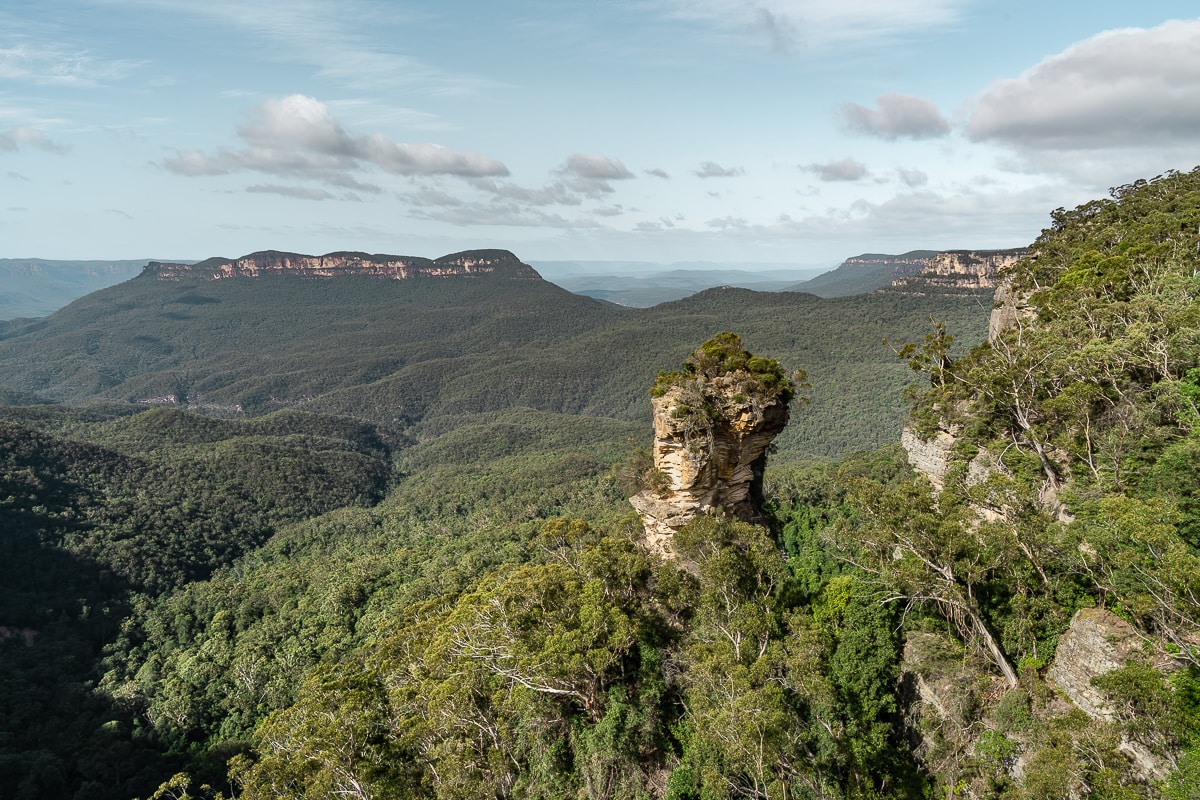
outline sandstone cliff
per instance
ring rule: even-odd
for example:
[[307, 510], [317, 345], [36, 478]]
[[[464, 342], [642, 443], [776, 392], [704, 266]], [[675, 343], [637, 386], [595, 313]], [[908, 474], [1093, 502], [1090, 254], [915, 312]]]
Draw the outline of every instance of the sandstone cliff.
[[776, 360], [754, 357], [743, 350], [736, 334], [723, 334], [706, 343], [685, 362], [683, 372], [662, 374], [652, 391], [654, 418], [653, 472], [649, 487], [629, 499], [643, 520], [647, 547], [663, 556], [672, 557], [671, 536], [698, 515], [724, 512], [750, 522], [761, 521], [761, 490], [768, 446], [787, 424], [793, 385]]
[[955, 289], [980, 289], [997, 288], [999, 272], [1026, 255], [1028, 251], [1023, 248], [1004, 250], [983, 250], [977, 251], [959, 250], [939, 252], [927, 259], [922, 269], [915, 274], [898, 278], [892, 282], [891, 288], [904, 291], [917, 291], [930, 288]]
[[500, 275], [521, 279], [540, 279], [538, 273], [510, 252], [503, 250], [475, 250], [446, 255], [434, 260], [424, 258], [350, 252], [337, 252], [316, 256], [268, 250], [257, 252], [235, 259], [213, 258], [191, 265], [157, 262], [150, 262], [145, 269], [163, 280], [175, 280], [187, 277], [209, 280], [267, 275], [290, 275], [314, 278], [327, 278], [345, 275], [365, 275], [399, 280], [420, 277], [434, 277]]

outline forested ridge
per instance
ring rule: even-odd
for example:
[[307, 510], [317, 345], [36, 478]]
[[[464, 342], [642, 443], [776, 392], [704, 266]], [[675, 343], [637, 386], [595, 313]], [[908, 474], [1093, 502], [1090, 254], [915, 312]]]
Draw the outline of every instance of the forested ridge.
[[[250, 353], [219, 388], [203, 374], [205, 356], [159, 368], [185, 340], [145, 343], [154, 368], [119, 374], [89, 397], [119, 402], [140, 391], [210, 391], [224, 403], [312, 393], [304, 407], [227, 419], [178, 408], [134, 409], [126, 403], [6, 407], [0, 411], [0, 671], [0, 797], [723, 798], [1192, 798], [1200, 792], [1200, 225], [1200, 170], [1140, 181], [1074, 210], [1062, 209], [1007, 277], [1010, 325], [982, 345], [981, 315], [928, 315], [945, 297], [823, 307], [912, 326], [882, 325], [875, 358], [914, 368], [910, 425], [916, 439], [947, 444], [937, 486], [911, 469], [899, 444], [812, 461], [821, 448], [787, 440], [766, 473], [766, 526], [702, 516], [675, 535], [679, 559], [662, 561], [640, 548], [641, 523], [626, 501], [643, 475], [649, 418], [616, 410], [644, 402], [655, 377], [631, 368], [654, 343], [631, 326], [564, 332], [551, 320], [538, 344], [553, 367], [514, 378], [501, 367], [536, 363], [532, 351], [504, 365], [453, 358], [447, 342], [403, 341], [403, 350], [429, 353], [405, 369], [392, 349], [365, 361], [316, 364], [298, 349], [271, 364]], [[704, 339], [739, 323], [756, 352], [807, 372], [816, 414], [823, 376], [806, 347], [772, 351], [794, 333], [776, 315], [817, 308], [799, 296], [715, 291], [652, 310], [637, 320], [690, 320], [653, 368], [667, 371]], [[1082, 708], [1055, 671], [1079, 655], [1074, 620], [1112, 620], [1107, 631], [1130, 631], [1120, 659], [1082, 683], [1097, 699]], [[44, 338], [24, 323], [5, 333], [9, 365], [68, 351], [70, 332]], [[611, 383], [566, 382], [555, 406], [532, 401], [586, 354], [628, 389], [603, 399]], [[518, 314], [479, 315], [472, 342], [531, 330]], [[77, 358], [44, 385], [10, 385], [22, 393], [80, 384], [100, 360]], [[144, 284], [66, 310], [85, 318], [114, 297], [150, 302], [159, 289]], [[239, 301], [187, 286], [192, 312], [164, 304], [163, 313], [186, 314]], [[309, 303], [302, 284], [281, 279], [270, 288]], [[331, 354], [349, 352], [350, 333], [327, 338]], [[113, 337], [143, 311], [109, 319]], [[412, 415], [381, 414], [399, 396]], [[368, 292], [347, 283], [347, 309]], [[622, 315], [596, 303], [581, 314]], [[759, 311], [733, 320], [739, 302]], [[293, 367], [304, 389], [285, 384]]]

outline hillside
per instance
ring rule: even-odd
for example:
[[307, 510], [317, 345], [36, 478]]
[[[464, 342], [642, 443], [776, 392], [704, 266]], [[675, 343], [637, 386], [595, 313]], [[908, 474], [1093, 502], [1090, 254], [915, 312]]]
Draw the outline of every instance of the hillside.
[[770, 349], [792, 368], [807, 368], [815, 385], [811, 407], [780, 441], [792, 456], [827, 456], [883, 444], [898, 437], [903, 408], [898, 395], [908, 378], [880, 341], [911, 336], [934, 316], [964, 331], [963, 341], [983, 339], [989, 300], [985, 295], [869, 296], [822, 300], [811, 295], [716, 289], [649, 309], [626, 309], [570, 293], [514, 266], [519, 273], [392, 279], [360, 274], [315, 278], [292, 274], [213, 280], [214, 263], [164, 275], [158, 267], [124, 284], [86, 296], [44, 320], [10, 322], [0, 334], [0, 387], [23, 403], [36, 396], [53, 402], [117, 402], [144, 405], [169, 404], [214, 414], [253, 415], [286, 408], [352, 415], [405, 430], [427, 420], [525, 407], [547, 412], [648, 422], [645, 389], [664, 357], [680, 359], [692, 345], [724, 329], [737, 328], [754, 348]]
[[916, 250], [897, 255], [867, 253], [846, 259], [837, 268], [814, 278], [791, 285], [785, 290], [810, 293], [823, 297], [836, 297], [866, 293], [886, 287], [896, 278], [915, 273], [922, 269], [927, 259], [933, 256], [936, 251]]
[[[441, 344], [413, 419], [376, 421], [291, 408], [227, 419], [125, 402], [138, 372], [82, 397], [91, 403], [0, 408], [0, 679], [0, 795], [18, 800], [47, 797], [414, 797], [905, 799], [927, 797], [1182, 800], [1200, 792], [1200, 503], [1200, 314], [1197, 260], [1200, 170], [1120, 187], [1111, 198], [1057, 213], [1028, 255], [1005, 270], [991, 341], [959, 349], [957, 323], [925, 320], [883, 349], [848, 332], [902, 327], [946, 297], [885, 292], [830, 302], [800, 294], [713, 290], [641, 313], [573, 296], [539, 280], [268, 276], [198, 281], [144, 276], [12, 333], [2, 344], [63, 354], [98, 337], [128, 354], [138, 329], [199, 350], [178, 363], [234, 366], [204, 390], [231, 403], [252, 379], [239, 348], [269, 343], [253, 362], [275, 386], [304, 373], [301, 350], [347, 360], [353, 343], [401, 337], [389, 359]], [[743, 439], [818, 414], [823, 382], [860, 375], [869, 390], [885, 372], [869, 354], [893, 348], [918, 373], [903, 450], [896, 446], [801, 466]], [[393, 373], [357, 380], [310, 361], [313, 406], [356, 398], [366, 409]], [[694, 502], [660, 559], [644, 547], [650, 525], [627, 500]], [[720, 514], [707, 499], [729, 489], [749, 459], [754, 524]], [[655, 455], [629, 451], [649, 439], [651, 419], [595, 413], [628, 402], [604, 394], [628, 390], [654, 411]], [[747, 326], [663, 356], [673, 340], [733, 319]], [[529, 404], [565, 375], [580, 381], [552, 401]], [[165, 348], [142, 363], [166, 375], [175, 352]], [[42, 391], [73, 388], [45, 364]], [[420, 342], [414, 329], [438, 323], [445, 342]], [[700, 491], [678, 480], [691, 468], [705, 479]], [[305, 313], [272, 313], [283, 298]]]
[[136, 276], [145, 266], [148, 260], [90, 261], [67, 261], [30, 258], [26, 259], [0, 259], [0, 320], [46, 316], [77, 298]]

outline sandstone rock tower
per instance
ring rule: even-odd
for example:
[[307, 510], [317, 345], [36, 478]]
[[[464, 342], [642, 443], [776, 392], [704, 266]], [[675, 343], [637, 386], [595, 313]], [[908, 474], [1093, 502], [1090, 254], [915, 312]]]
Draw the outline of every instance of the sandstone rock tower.
[[786, 426], [795, 386], [777, 360], [755, 357], [743, 349], [739, 335], [723, 332], [701, 346], [684, 362], [682, 371], [661, 373], [651, 389], [655, 432], [652, 469], [644, 478], [648, 487], [629, 499], [642, 518], [648, 548], [670, 558], [673, 554], [671, 536], [697, 515], [723, 512], [751, 522], [761, 520], [761, 489], [768, 445]]

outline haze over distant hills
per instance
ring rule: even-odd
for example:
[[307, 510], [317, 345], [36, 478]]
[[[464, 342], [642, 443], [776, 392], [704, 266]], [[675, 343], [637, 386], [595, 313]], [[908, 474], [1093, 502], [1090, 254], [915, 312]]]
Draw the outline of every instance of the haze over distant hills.
[[19, 317], [39, 317], [47, 315], [77, 298], [135, 276], [145, 267], [147, 259], [69, 261], [34, 258], [19, 259], [0, 259], [0, 319], [11, 319]]
[[827, 271], [828, 267], [772, 263], [678, 262], [666, 265], [659, 263], [631, 261], [535, 261], [530, 262], [543, 277], [572, 292], [630, 307], [647, 307], [677, 299], [717, 286], [730, 286], [761, 291], [781, 291], [797, 282], [813, 278]]

